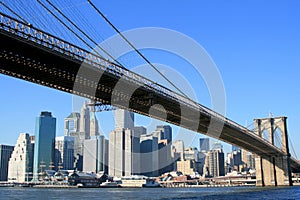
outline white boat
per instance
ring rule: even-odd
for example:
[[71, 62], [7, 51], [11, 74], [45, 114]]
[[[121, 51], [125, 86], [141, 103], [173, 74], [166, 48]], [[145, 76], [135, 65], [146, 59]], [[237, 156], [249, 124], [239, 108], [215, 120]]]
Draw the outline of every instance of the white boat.
[[107, 181], [100, 184], [101, 189], [102, 188], [115, 188], [119, 187], [119, 186], [117, 182], [111, 182]]
[[146, 184], [146, 178], [148, 178], [144, 176], [132, 175], [134, 176], [123, 177], [121, 178], [121, 182], [122, 182], [120, 186], [123, 187], [128, 187], [139, 188], [144, 187], [142, 186]]

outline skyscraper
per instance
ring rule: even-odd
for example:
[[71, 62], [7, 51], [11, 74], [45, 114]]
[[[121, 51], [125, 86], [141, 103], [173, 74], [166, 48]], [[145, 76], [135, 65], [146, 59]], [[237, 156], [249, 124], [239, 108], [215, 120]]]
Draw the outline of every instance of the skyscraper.
[[114, 111], [115, 117], [115, 129], [121, 128], [126, 129], [131, 129], [131, 131], [134, 127], [134, 113], [131, 112], [126, 110], [120, 109], [118, 109]]
[[8, 175], [8, 166], [9, 160], [14, 149], [14, 146], [10, 146], [1, 144], [0, 147], [0, 181], [7, 181]]
[[203, 152], [208, 152], [210, 149], [209, 138], [200, 138], [200, 151]]
[[91, 112], [88, 106], [88, 103], [85, 101], [81, 109], [81, 110], [80, 114], [75, 112], [71, 113], [66, 119], [65, 117], [65, 136], [67, 132], [69, 137], [70, 136], [74, 137], [74, 155], [75, 159], [74, 162], [74, 166], [77, 170], [82, 171], [83, 169], [83, 162], [84, 142], [85, 140], [90, 138], [91, 136], [95, 136], [99, 135], [99, 132], [98, 121], [95, 115], [95, 113]]
[[65, 136], [69, 136], [73, 133], [77, 133], [80, 132], [80, 114], [76, 112], [72, 112], [69, 116], [65, 118], [64, 123], [64, 134]]
[[139, 135], [135, 134], [134, 130], [121, 128], [118, 128], [110, 133], [109, 142], [109, 175], [116, 177], [128, 176], [138, 174], [140, 173], [140, 140]]
[[210, 150], [207, 154], [205, 162], [205, 170], [208, 170], [208, 174], [207, 172], [203, 172], [205, 173], [211, 177], [215, 177], [224, 176], [225, 174], [225, 165], [224, 154], [222, 150], [218, 149], [219, 150]]
[[159, 169], [159, 165], [158, 160], [159, 162], [158, 145], [158, 138], [151, 135], [141, 135], [140, 140], [140, 145], [141, 159], [140, 157], [141, 165], [141, 174], [147, 176], [151, 177], [158, 176]]
[[91, 112], [90, 115], [90, 132], [89, 136], [91, 137], [100, 135], [99, 134], [99, 126], [97, 118], [95, 114], [95, 112]]
[[181, 140], [177, 140], [173, 142], [172, 145], [172, 150], [173, 156], [177, 162], [177, 160], [182, 160], [186, 159], [184, 157], [184, 142]]
[[33, 163], [33, 143], [31, 143], [28, 133], [21, 133], [18, 139], [10, 158], [8, 166], [8, 181], [11, 182], [21, 182], [30, 181], [32, 178], [31, 171], [32, 173]]
[[237, 146], [233, 145], [232, 145], [232, 151], [237, 151], [241, 149]]
[[83, 165], [83, 171], [88, 172], [94, 172], [96, 173], [101, 172], [108, 173], [108, 140], [102, 135], [91, 138], [90, 140], [85, 140], [84, 144]]
[[88, 139], [90, 136], [90, 110], [88, 106], [88, 103], [85, 101], [83, 106], [81, 110], [80, 117], [80, 131], [81, 133], [85, 133], [85, 139]]
[[45, 169], [50, 169], [53, 164], [54, 166], [55, 156], [55, 147], [56, 125], [56, 118], [52, 117], [52, 116], [51, 112], [42, 111], [40, 115], [36, 120], [35, 137], [34, 159], [34, 165], [33, 169], [34, 179], [37, 179], [40, 167], [41, 164], [45, 165]]
[[153, 136], [158, 138], [158, 140], [164, 140], [166, 139], [168, 143], [168, 144], [172, 142], [172, 130], [171, 126], [167, 125], [160, 125], [158, 126], [157, 126], [155, 131], [152, 134]]
[[55, 147], [56, 153], [57, 151], [55, 162], [56, 160], [55, 166], [65, 170], [73, 170], [74, 168], [74, 137], [70, 136], [63, 136], [59, 137], [56, 137], [55, 142]]
[[[63, 135], [74, 137], [74, 158], [73, 168], [75, 168], [81, 171], [82, 169], [82, 165], [83, 145], [83, 141], [84, 141], [86, 137], [86, 133], [84, 132], [80, 132], [81, 126], [81, 124], [85, 124], [85, 122], [83, 123], [81, 119], [80, 113], [74, 112], [72, 112], [69, 116], [65, 118], [64, 122], [65, 134]], [[86, 128], [82, 129], [85, 130], [85, 129]]]

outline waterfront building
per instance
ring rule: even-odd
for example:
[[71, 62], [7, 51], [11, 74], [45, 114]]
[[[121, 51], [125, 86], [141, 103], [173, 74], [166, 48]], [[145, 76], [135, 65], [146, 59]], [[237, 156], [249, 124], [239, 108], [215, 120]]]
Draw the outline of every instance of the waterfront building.
[[241, 156], [242, 161], [247, 167], [247, 168], [251, 169], [255, 169], [255, 164], [252, 153], [246, 150], [242, 149], [241, 152], [242, 150], [242, 158]]
[[40, 165], [43, 165], [45, 170], [49, 169], [53, 169], [53, 167], [55, 159], [55, 147], [56, 125], [56, 118], [52, 117], [52, 116], [51, 112], [42, 111], [40, 115], [36, 120], [35, 137], [34, 161], [33, 171], [35, 181], [38, 177], [38, 173], [41, 172]]
[[204, 170], [204, 174], [210, 177], [215, 177], [224, 176], [225, 174], [225, 169], [224, 154], [222, 149], [213, 150], [215, 149], [213, 149], [208, 152], [206, 156]]
[[210, 149], [209, 138], [201, 138], [199, 139], [200, 147], [200, 151], [205, 153], [209, 151]]
[[203, 169], [205, 161], [205, 154], [201, 152], [199, 152], [197, 148], [196, 148], [189, 147], [184, 150], [184, 160], [177, 161], [176, 164], [176, 170], [181, 172], [186, 175], [191, 175], [196, 173], [199, 174], [203, 174]]
[[27, 133], [21, 133], [19, 136], [10, 158], [9, 160], [8, 169], [8, 181], [11, 182], [21, 182], [30, 181], [32, 178], [33, 162], [33, 152], [34, 144], [30, 141], [29, 134]]
[[110, 176], [117, 177], [136, 175], [140, 173], [140, 139], [138, 134], [135, 134], [134, 130], [121, 128], [117, 128], [110, 133], [109, 142], [109, 167], [108, 171]]
[[145, 176], [152, 177], [158, 176], [159, 170], [159, 161], [158, 142], [158, 138], [151, 135], [141, 135], [140, 138], [140, 151], [141, 155], [140, 159], [141, 163], [141, 172], [140, 174]]
[[83, 171], [86, 172], [93, 172], [97, 173], [100, 172], [104, 172], [106, 175], [108, 172], [108, 145], [109, 143], [107, 139], [102, 135], [93, 137], [89, 140], [85, 140], [84, 142], [83, 163]]
[[180, 160], [182, 161], [177, 161], [176, 164], [177, 167], [177, 171], [182, 173], [184, 175], [190, 175], [194, 173], [195, 171], [195, 160]]
[[81, 185], [83, 187], [89, 187], [94, 188], [99, 187], [100, 183], [100, 178], [96, 176], [98, 175], [96, 174], [94, 174], [81, 172], [76, 171], [78, 172], [73, 172], [73, 173], [69, 175], [68, 179], [68, 183], [70, 186], [74, 186]]
[[0, 147], [0, 181], [7, 181], [8, 177], [8, 166], [9, 160], [14, 149], [14, 146], [5, 145], [1, 144]]
[[61, 137], [56, 137], [55, 142], [55, 146], [56, 154], [55, 163], [56, 169], [62, 170], [60, 169], [67, 170], [73, 170], [74, 168], [74, 137], [70, 136], [59, 136]]

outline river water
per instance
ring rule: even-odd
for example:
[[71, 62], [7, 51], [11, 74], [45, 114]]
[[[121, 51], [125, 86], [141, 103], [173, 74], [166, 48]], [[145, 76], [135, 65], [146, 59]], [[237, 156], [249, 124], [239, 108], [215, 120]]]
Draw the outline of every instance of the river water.
[[49, 189], [41, 188], [0, 188], [0, 199], [27, 199], [25, 200], [34, 199], [70, 199], [74, 200], [79, 199], [89, 200], [94, 199], [115, 199], [119, 200], [124, 199], [142, 199], [146, 200], [155, 199], [197, 199], [237, 199], [241, 200], [252, 199], [265, 199], [269, 200], [280, 199], [300, 199], [300, 186], [295, 187], [271, 188], [247, 187], [237, 187], [215, 188], [131, 188], [133, 189], [125, 188], [95, 188], [91, 189], [85, 188], [60, 189], [54, 188]]

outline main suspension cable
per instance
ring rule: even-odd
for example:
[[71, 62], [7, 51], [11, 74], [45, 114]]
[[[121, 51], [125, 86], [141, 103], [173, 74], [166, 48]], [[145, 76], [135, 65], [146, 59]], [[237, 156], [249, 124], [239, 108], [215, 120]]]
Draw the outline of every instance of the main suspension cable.
[[91, 0], [88, 0], [89, 3], [104, 20], [122, 37], [122, 39], [126, 41], [129, 46], [134, 49], [137, 54], [143, 58], [146, 62], [147, 63], [158, 73], [169, 83], [176, 89], [184, 96], [188, 99], [191, 100], [184, 92], [173, 83], [161, 72], [141, 53], [124, 35], [118, 30], [118, 28], [113, 25], [97, 7], [93, 4]]

